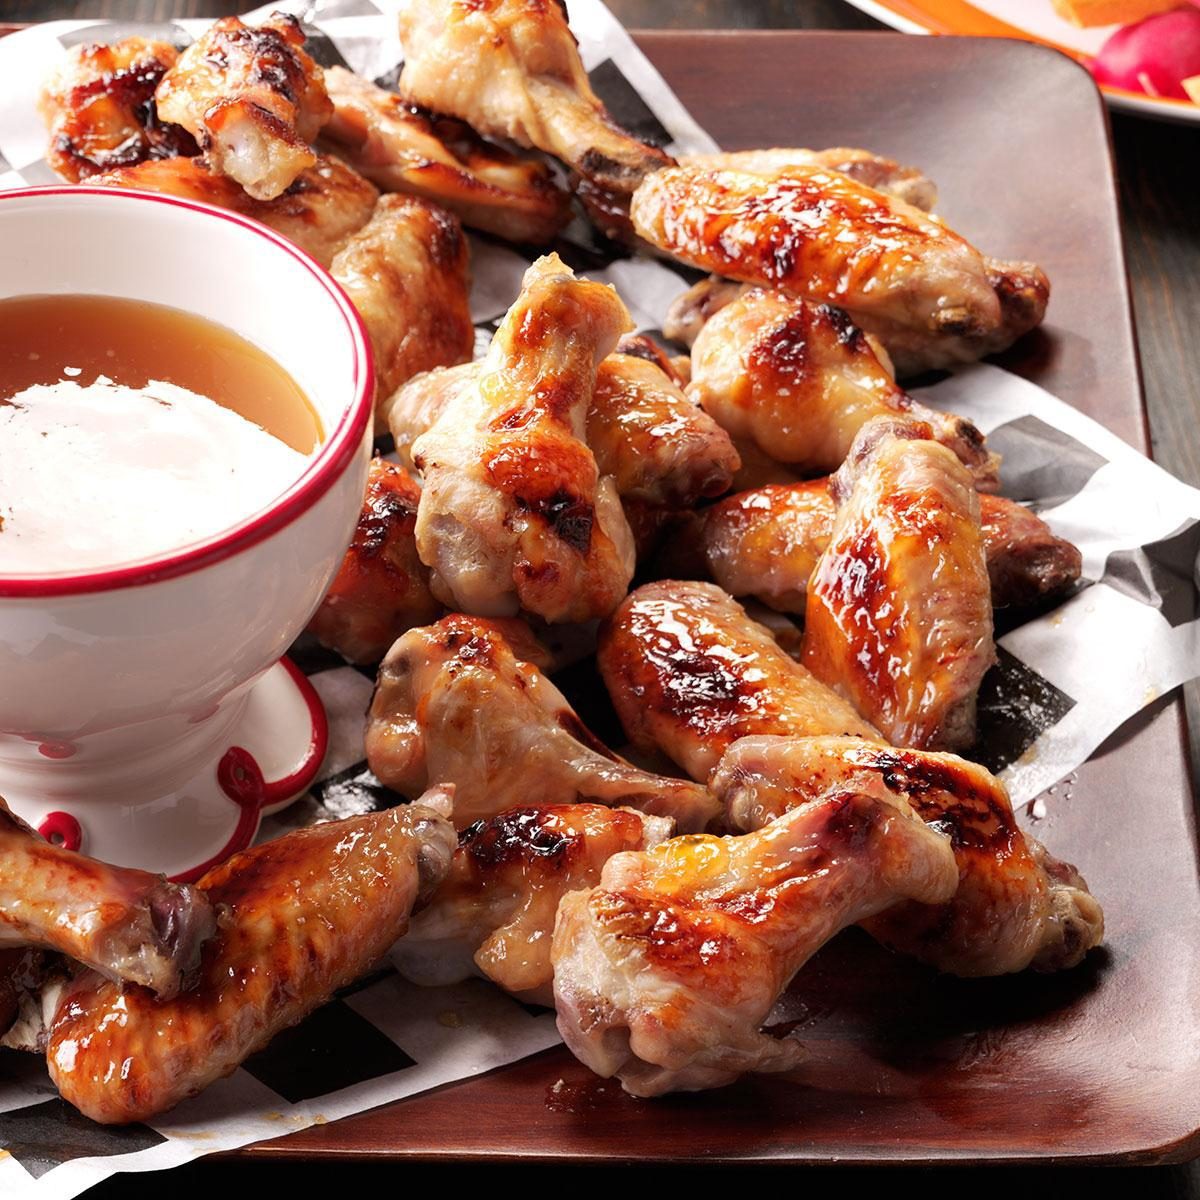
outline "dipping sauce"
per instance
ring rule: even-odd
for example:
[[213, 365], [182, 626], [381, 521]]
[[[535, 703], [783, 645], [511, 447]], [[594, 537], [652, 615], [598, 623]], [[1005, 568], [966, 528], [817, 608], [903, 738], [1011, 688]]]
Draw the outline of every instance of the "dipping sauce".
[[269, 505], [300, 476], [323, 435], [315, 410], [291, 376], [264, 352], [220, 324], [165, 306], [103, 296], [55, 295], [0, 299], [0, 574], [61, 573], [137, 561], [210, 537]]

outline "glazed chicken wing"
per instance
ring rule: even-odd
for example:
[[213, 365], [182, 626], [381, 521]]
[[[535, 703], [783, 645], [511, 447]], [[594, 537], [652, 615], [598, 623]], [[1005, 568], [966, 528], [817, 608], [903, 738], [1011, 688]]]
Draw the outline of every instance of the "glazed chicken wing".
[[739, 738], [755, 733], [842, 734], [875, 737], [875, 731], [842, 699], [786, 654], [767, 629], [753, 622], [731, 597], [711, 584], [667, 581], [644, 585], [631, 594], [602, 629], [597, 663], [623, 726], [633, 744], [643, 750], [660, 749], [697, 780], [705, 781], [725, 750]]
[[583, 435], [598, 366], [630, 323], [628, 314], [612, 287], [577, 279], [555, 254], [538, 259], [526, 272], [521, 293], [498, 329], [472, 385], [454, 393], [431, 428], [412, 444], [412, 458], [423, 479], [416, 533], [421, 560], [431, 567], [433, 593], [451, 607], [485, 615], [511, 615], [521, 608], [550, 622], [581, 622], [608, 614], [625, 594], [635, 565], [632, 538], [611, 478], [602, 476]]
[[920, 422], [876, 418], [862, 429], [847, 461], [830, 484], [839, 506], [831, 541], [808, 582], [803, 661], [816, 677], [852, 701], [858, 711], [896, 745], [930, 749], [960, 749], [974, 742], [977, 689], [994, 658], [992, 608], [977, 496], [967, 471], [948, 449], [928, 439], [928, 427]]
[[303, 170], [313, 166], [317, 158], [310, 145], [333, 112], [319, 68], [302, 49], [305, 39], [297, 18], [278, 12], [260, 26], [251, 28], [232, 16], [220, 19], [183, 53], [157, 86], [156, 99], [159, 117], [185, 128], [196, 140], [216, 171], [233, 179], [256, 199], [271, 200], [283, 193]]
[[735, 438], [752, 440], [762, 452], [804, 473], [828, 473], [842, 464], [859, 429], [873, 416], [907, 412], [929, 423], [937, 440], [948, 446], [971, 471], [978, 487], [996, 489], [998, 458], [987, 451], [982, 434], [972, 423], [953, 415], [934, 412], [915, 402], [897, 384], [876, 353], [872, 339], [854, 326], [843, 310], [787, 296], [782, 292], [756, 288], [747, 291], [712, 315], [693, 343], [690, 396]]
[[479, 138], [470, 128], [456, 119], [427, 114], [397, 96], [338, 66], [325, 71], [325, 83], [335, 111], [323, 134], [355, 168], [385, 191], [405, 192], [433, 201], [456, 213], [464, 224], [515, 242], [543, 244], [552, 241], [569, 218], [569, 194], [556, 184], [547, 165], [537, 159], [517, 156]]
[[603, 864], [617, 852], [648, 849], [670, 836], [672, 821], [631, 810], [591, 804], [512, 808], [464, 830], [449, 873], [429, 905], [414, 918], [408, 933], [395, 947], [390, 957], [404, 976], [427, 987], [455, 983], [477, 971], [508, 991], [534, 1003], [553, 1005], [550, 941], [559, 904], [565, 893], [597, 885]]
[[605, 865], [598, 888], [568, 894], [561, 903], [551, 951], [559, 1029], [571, 1051], [600, 1076], [618, 1076], [625, 1090], [642, 1097], [725, 1085], [747, 1071], [788, 1071], [805, 1057], [798, 1041], [763, 1034], [761, 1025], [793, 975], [835, 933], [905, 900], [931, 904], [949, 899], [959, 878], [948, 840], [920, 821], [903, 800], [842, 790], [794, 810], [756, 832], [742, 836], [674, 838], [646, 852], [619, 854]]
[[221, 913], [219, 933], [206, 949], [197, 987], [169, 1001], [159, 1001], [145, 991], [121, 988], [89, 973], [67, 989], [51, 1025], [47, 1055], [51, 1076], [63, 1097], [91, 1119], [108, 1124], [149, 1119], [204, 1089], [365, 972], [405, 930], [415, 902], [431, 893], [449, 866], [455, 843], [453, 829], [441, 814], [449, 806], [443, 794], [415, 804], [299, 830], [241, 853], [204, 875], [197, 886]]
[[907, 804], [930, 826], [948, 837], [958, 866], [959, 884], [951, 900], [938, 904], [904, 902], [863, 922], [865, 928], [885, 945], [959, 976], [991, 976], [1033, 968], [1044, 972], [1074, 967], [1103, 937], [1103, 913], [1076, 869], [1051, 857], [1038, 842], [1021, 833], [1003, 785], [983, 768], [952, 755], [896, 749], [854, 739], [755, 737], [737, 742], [724, 756], [712, 780], [712, 788], [726, 804], [729, 825], [739, 831], [759, 830], [785, 813], [846, 791]]
[[705, 788], [687, 781], [654, 775], [620, 759], [590, 733], [558, 690], [536, 666], [515, 656], [513, 637], [529, 639], [528, 629], [513, 621], [491, 621], [453, 614], [430, 626], [409, 631], [398, 640], [382, 664], [366, 730], [366, 752], [371, 769], [382, 783], [406, 795], [415, 795], [435, 780], [455, 786], [454, 820], [459, 829], [504, 810], [534, 802], [540, 806], [592, 801], [674, 818], [679, 829], [689, 832], [703, 829], [716, 812], [716, 804]]
[[216, 929], [212, 904], [193, 887], [172, 883], [148, 872], [112, 866], [46, 842], [10, 812], [0, 799], [0, 948], [37, 947], [58, 951], [91, 967], [108, 979], [138, 983], [163, 997], [172, 996], [194, 979], [203, 945]]
[[[402, 382], [425, 370], [469, 361], [474, 349], [474, 329], [470, 315], [468, 248], [458, 219], [434, 205], [411, 196], [391, 195], [381, 197], [369, 221], [340, 247], [328, 268], [363, 318], [372, 346], [378, 407]], [[377, 427], [382, 427], [382, 415], [377, 407]]]
[[658, 171], [646, 177], [632, 199], [631, 214], [638, 235], [689, 264], [741, 281], [778, 288], [811, 301], [845, 308], [856, 325], [880, 338], [901, 375], [968, 360], [1003, 349], [1041, 320], [1049, 293], [1045, 276], [1031, 264], [1004, 264], [987, 260], [951, 229], [902, 201], [821, 166], [796, 166], [775, 177], [745, 171], [679, 166]]
[[403, 468], [378, 457], [371, 461], [365, 498], [352, 542], [330, 588], [308, 627], [320, 641], [356, 664], [378, 662], [398, 636], [410, 628], [431, 622], [442, 609], [428, 588], [428, 571], [416, 555], [415, 528], [420, 489]]
[[[702, 557], [694, 577], [710, 577], [734, 597], [751, 596], [781, 612], [804, 614], [808, 583], [818, 560], [831, 541], [836, 508], [826, 478], [785, 485], [769, 485], [735, 494], [704, 510], [689, 535], [693, 549], [698, 548]], [[1081, 554], [1071, 543], [1056, 536], [1038, 516], [1017, 503], [1002, 496], [980, 495], [981, 528], [994, 608], [1031, 606], [1068, 591], [1081, 575]]]
[[71, 183], [87, 180], [97, 173], [149, 159], [196, 153], [196, 145], [186, 130], [159, 119], [153, 95], [160, 81], [180, 55], [170, 44], [131, 36], [108, 45], [88, 43], [73, 47], [63, 64], [48, 78], [38, 104], [50, 135], [47, 159], [54, 172]]
[[627, 198], [645, 175], [673, 161], [660, 150], [639, 141], [617, 127], [593, 92], [560, 0], [406, 0], [399, 21], [406, 58], [399, 84], [402, 95], [421, 106], [461, 118], [485, 136], [502, 138], [555, 155], [603, 193]]
[[202, 158], [177, 158], [153, 160], [110, 171], [88, 180], [93, 185], [133, 188], [189, 198], [240, 213], [276, 230], [328, 268], [337, 250], [370, 220], [379, 196], [375, 187], [335, 157], [320, 157], [315, 165], [303, 171], [283, 194], [272, 200], [254, 200], [231, 178], [214, 172]]
[[686, 155], [679, 159], [680, 165], [711, 169], [734, 169], [772, 177], [785, 174], [793, 167], [817, 166], [837, 171], [867, 186], [895, 197], [924, 212], [931, 212], [936, 202], [937, 190], [933, 182], [916, 168], [904, 166], [894, 160], [863, 149], [838, 147], [817, 151], [799, 148], [778, 148]]

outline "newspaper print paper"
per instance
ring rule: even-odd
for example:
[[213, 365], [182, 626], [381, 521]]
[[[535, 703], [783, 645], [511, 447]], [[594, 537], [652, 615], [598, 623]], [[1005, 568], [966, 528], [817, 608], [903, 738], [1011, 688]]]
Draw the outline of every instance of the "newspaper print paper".
[[[922, 400], [972, 418], [1004, 455], [1005, 494], [1031, 504], [1060, 533], [1082, 547], [1086, 585], [1056, 610], [999, 638], [1000, 665], [984, 684], [980, 759], [1003, 777], [1022, 805], [1078, 766], [1124, 719], [1200, 670], [1197, 558], [1200, 547], [1200, 493], [1181, 484], [1096, 424], [1042, 390], [995, 367], [981, 364], [923, 390]], [[39, 1059], [0, 1051], [0, 1195], [7, 1200], [68, 1200], [116, 1171], [153, 1171], [367, 1109], [517, 1060], [558, 1043], [552, 1012], [518, 1004], [480, 980], [441, 989], [418, 989], [387, 969], [347, 991], [225, 1080], [148, 1125], [111, 1130], [85, 1120], [58, 1098]], [[208, 22], [182, 20], [158, 27], [110, 22], [54, 22], [0, 40], [0, 189], [57, 182], [42, 158], [45, 134], [33, 104], [41, 81], [69, 45], [139, 32], [186, 44]], [[376, 782], [363, 759], [362, 729], [373, 677], [303, 638], [292, 656], [312, 680], [330, 713], [330, 752], [311, 794], [265, 824], [263, 837], [318, 820], [384, 808], [399, 799]], [[594, 86], [620, 123], [675, 152], [715, 148], [599, 0], [571, 0], [571, 21]], [[317, 61], [344, 64], [384, 85], [394, 84], [402, 57], [390, 0], [328, 0], [315, 4], [283, 2], [258, 11], [286, 8], [307, 21]], [[556, 248], [576, 269], [617, 286], [641, 329], [658, 331], [667, 305], [695, 276], [684, 268], [649, 259], [620, 257], [579, 220]], [[528, 260], [497, 242], [472, 237], [473, 313], [483, 345], [513, 298]], [[1091, 648], [1105, 646], [1102, 668]]]

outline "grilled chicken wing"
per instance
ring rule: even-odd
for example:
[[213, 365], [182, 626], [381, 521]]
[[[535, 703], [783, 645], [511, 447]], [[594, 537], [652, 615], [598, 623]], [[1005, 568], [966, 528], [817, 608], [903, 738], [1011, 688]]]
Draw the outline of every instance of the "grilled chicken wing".
[[858, 326], [881, 339], [900, 374], [967, 361], [1004, 348], [1041, 320], [1049, 293], [1045, 276], [1031, 264], [1004, 264], [985, 259], [959, 235], [912, 206], [822, 166], [796, 166], [774, 178], [741, 170], [670, 167], [648, 175], [633, 197], [631, 215], [638, 235], [683, 261], [733, 279], [775, 287], [811, 301], [845, 308]]
[[506, 990], [532, 1002], [553, 1005], [550, 941], [560, 900], [566, 893], [596, 885], [605, 862], [618, 852], [648, 849], [670, 836], [672, 821], [627, 809], [588, 804], [512, 808], [464, 829], [448, 876], [426, 908], [414, 918], [408, 933], [395, 947], [390, 957], [404, 976], [430, 987], [457, 982], [478, 971]]
[[38, 104], [50, 135], [47, 159], [54, 172], [69, 182], [79, 182], [104, 171], [150, 159], [197, 153], [195, 142], [184, 129], [160, 120], [153, 97], [160, 81], [180, 55], [170, 44], [132, 36], [107, 45], [88, 43], [73, 47], [63, 64], [48, 78]]
[[987, 451], [982, 433], [970, 422], [954, 415], [934, 412], [915, 402], [895, 382], [889, 369], [880, 362], [870, 337], [858, 330], [842, 310], [792, 297], [781, 292], [751, 288], [715, 313], [696, 337], [692, 350], [692, 376], [687, 393], [735, 438], [750, 439], [767, 455], [805, 473], [830, 472], [842, 464], [859, 429], [873, 416], [907, 412], [929, 423], [936, 439], [949, 447], [970, 468], [979, 488], [996, 489], [998, 458]]
[[156, 99], [159, 116], [186, 129], [196, 140], [216, 171], [235, 180], [255, 199], [272, 200], [286, 190], [300, 173], [315, 164], [317, 158], [310, 145], [333, 112], [319, 68], [302, 49], [305, 39], [297, 18], [278, 12], [259, 27], [246, 26], [236, 17], [221, 18], [180, 56], [158, 85]]
[[92, 967], [107, 978], [138, 983], [164, 997], [172, 996], [192, 980], [200, 961], [201, 948], [216, 928], [211, 903], [194, 889], [143, 871], [112, 866], [48, 843], [15, 817], [0, 799], [0, 950], [15, 947], [39, 947], [55, 950]]
[[687, 781], [653, 775], [618, 758], [587, 730], [557, 688], [532, 664], [514, 655], [515, 637], [530, 638], [519, 622], [486, 620], [453, 614], [430, 626], [410, 631], [400, 638], [382, 663], [366, 731], [366, 752], [372, 771], [384, 784], [404, 794], [417, 795], [431, 780], [452, 783], [455, 788], [454, 820], [459, 828], [522, 804], [552, 805], [591, 801], [674, 818], [682, 831], [702, 830], [717, 810], [707, 790]]
[[610, 613], [625, 593], [635, 565], [632, 538], [611, 478], [600, 476], [594, 456], [583, 439], [585, 418], [595, 384], [597, 367], [629, 324], [629, 314], [611, 287], [577, 279], [555, 254], [538, 259], [525, 274], [522, 291], [496, 333], [472, 385], [455, 392], [432, 427], [412, 444], [412, 458], [424, 481], [416, 531], [420, 558], [431, 567], [433, 592], [449, 606], [485, 615], [510, 615], [520, 607], [550, 622], [582, 622]]
[[[780, 612], [804, 613], [808, 583], [818, 560], [830, 543], [836, 510], [827, 478], [786, 485], [769, 485], [733, 495], [704, 510], [688, 533], [692, 551], [699, 549], [701, 562], [692, 564], [697, 578], [710, 577], [733, 596], [752, 596]], [[980, 495], [981, 526], [993, 608], [1030, 606], [1065, 592], [1080, 578], [1081, 554], [1071, 543], [1055, 536], [1043, 520], [1016, 502], [997, 495]], [[670, 566], [687, 561], [675, 556]]]
[[197, 886], [222, 913], [219, 932], [205, 951], [198, 986], [170, 1001], [159, 1001], [144, 991], [120, 988], [89, 973], [68, 988], [51, 1023], [47, 1056], [51, 1076], [63, 1097], [87, 1116], [102, 1123], [128, 1123], [163, 1112], [234, 1070], [242, 1061], [368, 970], [406, 929], [413, 903], [431, 893], [450, 864], [455, 841], [452, 827], [441, 814], [449, 806], [443, 794], [419, 803], [299, 830], [241, 853], [204, 875]]
[[673, 161], [659, 149], [636, 140], [615, 124], [593, 92], [559, 0], [407, 0], [400, 12], [400, 40], [404, 43], [405, 61], [399, 91], [418, 105], [461, 118], [487, 137], [500, 137], [556, 155], [602, 192], [628, 197], [645, 175]]
[[976, 696], [983, 675], [994, 660], [992, 608], [977, 496], [967, 471], [948, 449], [928, 439], [928, 425], [905, 419], [875, 418], [861, 430], [849, 457], [830, 485], [840, 504], [831, 539], [808, 584], [803, 661], [815, 676], [843, 695], [894, 744], [929, 749], [959, 749], [974, 741]]
[[642, 750], [661, 749], [696, 780], [705, 781], [726, 749], [738, 738], [756, 733], [841, 734], [874, 737], [876, 732], [843, 700], [784, 652], [768, 630], [750, 620], [743, 609], [718, 587], [703, 583], [665, 581], [645, 585], [631, 594], [602, 629], [597, 663], [623, 726], [633, 744]]
[[791, 1070], [805, 1055], [798, 1041], [768, 1037], [760, 1028], [779, 994], [810, 956], [842, 928], [880, 913], [901, 899], [936, 904], [952, 896], [959, 877], [948, 841], [916, 818], [904, 800], [843, 790], [793, 810], [757, 832], [741, 836], [674, 838], [646, 852], [618, 854], [605, 865], [599, 887], [563, 898], [551, 948], [559, 1029], [574, 1054], [601, 1076], [618, 1076], [627, 1092], [643, 1096], [722, 1086], [746, 1072]]
[[231, 178], [215, 173], [202, 158], [175, 158], [149, 161], [107, 172], [88, 180], [93, 185], [134, 188], [184, 197], [228, 209], [252, 218], [282, 234], [328, 269], [337, 250], [370, 220], [379, 196], [375, 187], [335, 157], [323, 157], [297, 177], [288, 190], [273, 200], [254, 200]]
[[338, 66], [325, 71], [325, 83], [335, 110], [323, 134], [354, 167], [384, 190], [413, 194], [438, 203], [455, 213], [465, 225], [492, 233], [511, 241], [542, 244], [552, 241], [570, 216], [570, 195], [556, 184], [548, 166], [537, 159], [519, 157], [479, 138], [469, 127], [454, 119], [425, 113], [397, 96]]
[[908, 804], [930, 826], [948, 837], [958, 866], [959, 883], [952, 899], [940, 904], [902, 903], [862, 923], [883, 944], [959, 976], [997, 975], [1026, 969], [1049, 971], [1073, 967], [1103, 938], [1103, 913], [1074, 867], [1056, 860], [1018, 828], [1004, 786], [984, 769], [953, 755], [894, 749], [856, 739], [756, 737], [737, 742], [725, 755], [712, 779], [712, 788], [726, 804], [729, 825], [740, 832], [760, 829], [789, 811], [847, 792]]
[[893, 196], [924, 212], [931, 212], [936, 202], [937, 190], [933, 182], [916, 168], [904, 166], [894, 160], [863, 149], [838, 147], [818, 151], [796, 148], [779, 148], [687, 155], [678, 159], [681, 165], [706, 169], [734, 169], [772, 177], [785, 174], [793, 167], [822, 167], [844, 174], [869, 187]]
[[370, 465], [366, 494], [352, 542], [328, 592], [309, 625], [310, 633], [354, 663], [378, 663], [398, 636], [410, 628], [430, 622], [441, 612], [441, 607], [428, 588], [428, 572], [417, 556], [414, 530], [420, 489], [402, 467], [375, 457]]
[[[373, 351], [377, 404], [381, 405], [401, 383], [424, 370], [469, 361], [475, 346], [469, 302], [468, 245], [457, 218], [436, 206], [414, 197], [390, 195], [381, 197], [368, 223], [341, 246], [328, 268], [364, 319]], [[382, 414], [377, 406], [377, 427], [382, 427]]]
[[657, 364], [639, 356], [620, 352], [609, 355], [600, 365], [586, 421], [586, 437], [602, 473], [612, 476], [619, 495], [660, 505], [690, 505], [703, 498], [726, 493], [741, 462], [728, 435], [714, 419], [692, 402]]

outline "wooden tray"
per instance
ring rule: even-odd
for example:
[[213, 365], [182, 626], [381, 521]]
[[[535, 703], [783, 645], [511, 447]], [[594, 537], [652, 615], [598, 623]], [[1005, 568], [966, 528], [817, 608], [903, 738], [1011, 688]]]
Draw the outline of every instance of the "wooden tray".
[[[796, 1078], [752, 1078], [717, 1092], [639, 1102], [594, 1077], [561, 1047], [483, 1077], [238, 1152], [259, 1159], [334, 1157], [460, 1160], [759, 1161], [804, 1163], [1177, 1162], [1200, 1152], [1200, 929], [1195, 830], [1182, 705], [1176, 698], [1143, 712], [1046, 801], [1047, 816], [1030, 827], [1056, 853], [1077, 863], [1106, 908], [1107, 949], [1067, 975], [967, 982], [936, 977], [851, 931], [807, 966], [791, 994], [811, 1062]], [[854, 33], [642, 33], [637, 39], [700, 122], [728, 149], [768, 145], [863, 145], [923, 166], [940, 185], [939, 211], [992, 255], [1035, 259], [1046, 268], [1054, 288], [1046, 332], [1024, 342], [1007, 363], [1145, 450], [1147, 442], [1104, 108], [1084, 70], [1052, 51], [1017, 42]]]

